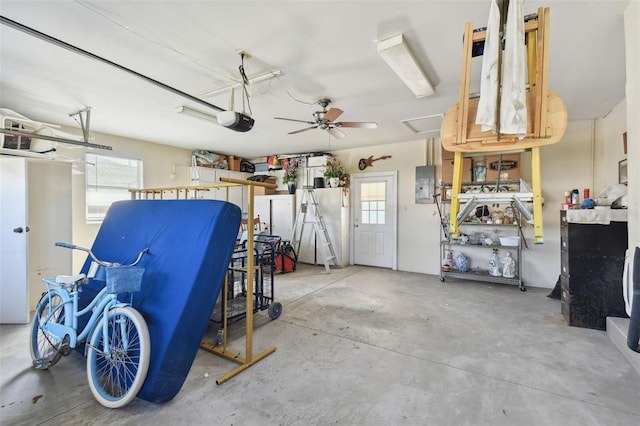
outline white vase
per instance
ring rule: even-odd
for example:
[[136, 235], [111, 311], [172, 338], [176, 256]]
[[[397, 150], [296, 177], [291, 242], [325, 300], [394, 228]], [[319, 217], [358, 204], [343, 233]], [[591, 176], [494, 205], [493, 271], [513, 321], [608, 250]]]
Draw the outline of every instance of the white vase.
[[337, 188], [339, 184], [339, 178], [329, 178], [329, 186], [332, 188]]

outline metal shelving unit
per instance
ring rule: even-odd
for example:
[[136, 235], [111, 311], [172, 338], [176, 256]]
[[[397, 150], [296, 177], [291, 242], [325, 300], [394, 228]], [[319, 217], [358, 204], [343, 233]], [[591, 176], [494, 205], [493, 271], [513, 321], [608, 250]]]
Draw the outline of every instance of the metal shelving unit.
[[[488, 253], [490, 249], [507, 250], [515, 254], [514, 258], [516, 261], [517, 273], [515, 277], [511, 278], [500, 276], [494, 276], [489, 274], [489, 270], [477, 267], [464, 272], [453, 270], [446, 271], [441, 267], [440, 279], [443, 281], [447, 278], [454, 279], [462, 279], [513, 285], [519, 286], [522, 291], [527, 291], [522, 279], [522, 237], [518, 246], [505, 246], [498, 244], [461, 243], [450, 239], [441, 239], [441, 259], [444, 259], [447, 250], [460, 251], [466, 251], [465, 255], [469, 257], [468, 252], [473, 251], [483, 251]], [[492, 227], [496, 229], [509, 229], [509, 235], [513, 235], [513, 230], [517, 230], [519, 225], [478, 224], [468, 223], [460, 223], [461, 230], [472, 227]]]
[[[489, 255], [482, 257], [487, 260], [482, 266], [476, 266], [464, 272], [454, 269], [447, 270], [441, 265], [440, 280], [451, 279], [461, 279], [512, 285], [517, 285], [521, 291], [527, 291], [522, 279], [522, 249], [526, 243], [521, 227], [523, 218], [518, 209], [509, 200], [509, 192], [497, 192], [493, 194], [483, 194], [482, 200], [484, 204], [508, 207], [512, 209], [514, 222], [509, 224], [481, 223], [469, 221], [459, 222], [460, 234], [453, 236], [447, 229], [446, 225], [449, 221], [446, 213], [448, 202], [443, 202], [443, 211], [440, 248], [441, 263], [444, 259], [447, 251], [462, 252], [470, 259], [480, 259], [478, 252], [489, 253], [491, 249], [497, 249], [502, 252], [509, 251], [516, 262], [516, 273], [515, 277], [494, 276], [489, 273]], [[498, 237], [516, 236], [520, 237], [518, 245], [514, 246], [501, 245]], [[466, 186], [481, 187], [490, 187], [492, 182], [467, 182]], [[483, 233], [487, 237], [494, 239], [487, 245], [482, 237]], [[470, 240], [463, 242], [462, 235], [468, 235]], [[474, 194], [470, 193], [464, 198], [470, 199]], [[447, 184], [443, 184], [442, 193]], [[515, 182], [509, 182], [512, 186]]]

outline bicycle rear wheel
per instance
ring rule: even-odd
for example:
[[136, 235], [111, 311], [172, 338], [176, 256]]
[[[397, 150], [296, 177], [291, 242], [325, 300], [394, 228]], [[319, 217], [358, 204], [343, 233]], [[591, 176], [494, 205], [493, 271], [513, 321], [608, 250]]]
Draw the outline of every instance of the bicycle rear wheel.
[[[60, 349], [63, 343], [62, 339], [45, 332], [41, 329], [41, 324], [46, 320], [50, 313], [54, 311], [56, 307], [62, 304], [62, 298], [56, 292], [52, 291], [51, 293], [45, 293], [37, 304], [31, 328], [30, 343], [30, 350], [34, 368], [41, 369], [47, 369], [57, 363], [60, 359], [62, 355]], [[64, 323], [64, 312], [65, 308], [60, 307], [52, 316], [49, 320], [50, 323]]]
[[[111, 308], [108, 314], [108, 318], [102, 318], [98, 323], [89, 342], [87, 357], [87, 371], [89, 384], [94, 397], [104, 406], [110, 408], [119, 408], [125, 406], [136, 397], [146, 378], [150, 357], [150, 339], [148, 329], [145, 321], [141, 314], [132, 307]], [[106, 336], [103, 331], [103, 324], [104, 320], [108, 321]], [[104, 353], [105, 341], [108, 342], [110, 354]]]

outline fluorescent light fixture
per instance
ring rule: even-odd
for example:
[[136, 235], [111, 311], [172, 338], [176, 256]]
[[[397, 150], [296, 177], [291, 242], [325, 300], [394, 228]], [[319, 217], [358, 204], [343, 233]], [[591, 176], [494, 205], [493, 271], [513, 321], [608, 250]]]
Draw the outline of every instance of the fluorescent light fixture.
[[[265, 81], [272, 79], [281, 75], [281, 70], [272, 70], [267, 72], [248, 79], [249, 85]], [[212, 97], [230, 91], [230, 90], [242, 87], [242, 82], [237, 82], [232, 84], [221, 87], [217, 89], [212, 90], [202, 94], [201, 97]]]
[[436, 92], [433, 86], [426, 76], [420, 65], [406, 43], [402, 34], [400, 34], [390, 38], [377, 42], [377, 46], [378, 52], [390, 67], [418, 98], [432, 95]]
[[218, 124], [218, 120], [216, 115], [210, 113], [206, 113], [202, 111], [186, 106], [180, 106], [176, 108], [176, 112], [181, 113], [204, 120], [208, 121], [212, 121]]

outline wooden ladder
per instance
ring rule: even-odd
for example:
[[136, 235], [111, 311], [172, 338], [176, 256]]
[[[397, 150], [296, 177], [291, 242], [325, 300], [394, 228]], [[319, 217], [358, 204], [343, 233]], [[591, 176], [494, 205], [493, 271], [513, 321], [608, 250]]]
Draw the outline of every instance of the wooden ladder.
[[441, 137], [443, 149], [454, 152], [454, 162], [449, 230], [452, 238], [457, 238], [459, 231], [456, 217], [460, 207], [459, 195], [461, 190], [463, 159], [465, 153], [499, 153], [530, 150], [532, 154], [531, 161], [532, 172], [534, 243], [543, 244], [542, 205], [539, 147], [559, 142], [565, 132], [567, 124], [566, 106], [557, 93], [548, 90], [549, 8], [539, 8], [536, 17], [525, 22], [525, 36], [527, 44], [527, 53], [529, 92], [527, 96], [527, 135], [520, 141], [516, 135], [486, 132], [482, 132], [481, 126], [474, 123], [479, 99], [470, 99], [471, 65], [473, 43], [484, 41], [486, 37], [486, 31], [473, 32], [473, 22], [466, 22], [464, 36], [462, 74], [459, 95], [459, 102], [451, 107], [444, 116], [441, 128]]

